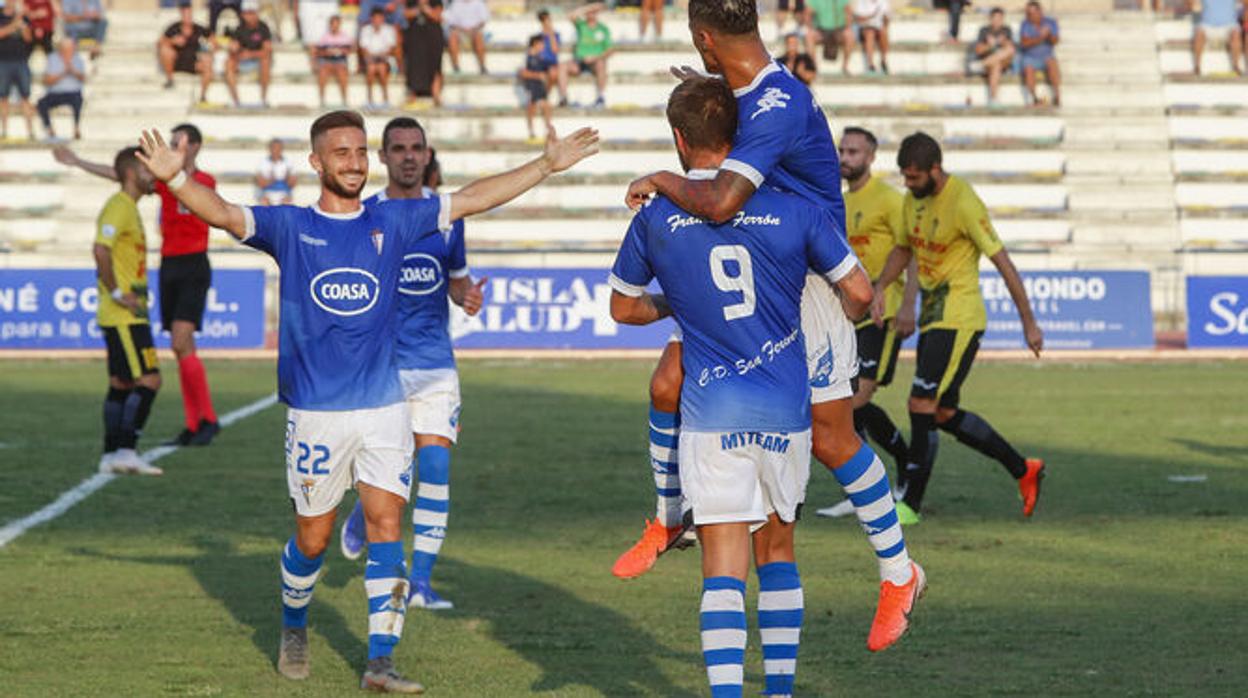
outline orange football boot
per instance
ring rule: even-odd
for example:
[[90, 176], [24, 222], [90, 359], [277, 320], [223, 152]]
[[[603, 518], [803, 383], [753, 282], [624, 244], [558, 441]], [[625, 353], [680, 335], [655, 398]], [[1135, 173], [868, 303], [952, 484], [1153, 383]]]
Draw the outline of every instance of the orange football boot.
[[1043, 460], [1037, 459], [1026, 459], [1026, 466], [1027, 470], [1023, 477], [1018, 480], [1018, 484], [1020, 495], [1023, 501], [1023, 517], [1029, 517], [1033, 514], [1040, 495], [1042, 481], [1045, 475], [1045, 465]]
[[651, 569], [659, 556], [668, 549], [680, 538], [684, 531], [684, 526], [665, 527], [655, 519], [647, 522], [640, 540], [617, 559], [612, 568], [612, 574], [623, 579], [638, 577]]
[[874, 652], [881, 651], [889, 647], [902, 637], [909, 628], [909, 617], [915, 605], [926, 589], [926, 578], [923, 569], [916, 563], [911, 561], [913, 576], [907, 584], [899, 586], [887, 581], [881, 583], [880, 595], [876, 613], [867, 642], [868, 650]]

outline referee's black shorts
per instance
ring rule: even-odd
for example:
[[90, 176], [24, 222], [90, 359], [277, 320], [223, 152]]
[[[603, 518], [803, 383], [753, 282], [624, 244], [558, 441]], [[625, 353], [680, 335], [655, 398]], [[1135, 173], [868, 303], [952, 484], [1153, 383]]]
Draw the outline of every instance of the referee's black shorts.
[[171, 331], [173, 323], [178, 320], [193, 323], [196, 330], [200, 330], [212, 274], [207, 253], [162, 257], [159, 277], [160, 307], [162, 327], [165, 332]]

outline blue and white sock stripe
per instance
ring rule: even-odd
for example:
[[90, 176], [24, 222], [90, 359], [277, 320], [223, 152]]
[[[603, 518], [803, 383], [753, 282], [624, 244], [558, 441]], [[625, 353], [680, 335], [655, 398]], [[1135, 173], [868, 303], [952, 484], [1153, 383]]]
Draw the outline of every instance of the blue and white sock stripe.
[[678, 459], [679, 413], [667, 413], [656, 410], [652, 405], [649, 415], [650, 455], [654, 477], [657, 502], [656, 507], [656, 518], [665, 526], [675, 526], [680, 522], [682, 492]]
[[839, 468], [832, 470], [855, 506], [856, 515], [880, 561], [882, 577], [894, 582], [908, 578], [910, 560], [906, 549], [903, 532], [898, 519], [889, 481], [884, 465], [870, 447], [864, 444], [851, 460]]
[[313, 559], [305, 557], [298, 549], [293, 536], [287, 543], [283, 551], [280, 564], [282, 585], [283, 622], [286, 627], [304, 627], [306, 623], [307, 607], [312, 599], [314, 588], [322, 566], [323, 556]]
[[758, 568], [760, 587], [758, 602], [758, 616], [766, 679], [765, 695], [787, 696], [792, 694], [802, 625], [804, 618], [804, 594], [796, 564], [788, 561], [767, 564]]
[[713, 697], [741, 695], [744, 677], [744, 657], [747, 640], [744, 597], [745, 581], [729, 577], [712, 577], [704, 580], [704, 589], [701, 601], [700, 627], [704, 660]]
[[365, 587], [369, 609], [369, 659], [390, 655], [402, 634], [408, 589], [407, 573], [404, 565], [402, 544], [398, 542], [370, 543], [368, 550], [368, 563], [365, 570]]

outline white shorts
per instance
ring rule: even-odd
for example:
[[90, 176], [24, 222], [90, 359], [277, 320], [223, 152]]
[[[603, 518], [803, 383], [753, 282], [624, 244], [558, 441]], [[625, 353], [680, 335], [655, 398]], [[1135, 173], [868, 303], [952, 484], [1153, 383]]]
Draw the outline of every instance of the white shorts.
[[753, 432], [715, 433], [681, 431], [678, 444], [678, 457], [683, 495], [692, 508], [695, 525], [725, 523], [764, 523], [772, 512], [785, 522], [796, 521], [799, 506], [804, 502], [810, 471], [811, 431], [807, 430], [785, 434]]
[[456, 369], [443, 369], [421, 370], [400, 370], [400, 377], [405, 393], [410, 414], [410, 431], [415, 434], [424, 434], [445, 437], [453, 443], [457, 442], [461, 404], [458, 376]]
[[335, 509], [348, 489], [359, 481], [409, 499], [412, 479], [412, 453], [414, 446], [407, 404], [398, 403], [380, 408], [345, 411], [317, 411], [288, 408], [286, 440], [286, 467], [289, 493], [298, 515], [305, 517], [319, 516]]
[[449, 29], [470, 30], [484, 25], [490, 18], [489, 8], [483, 0], [452, 0], [444, 12], [444, 22]]
[[846, 315], [832, 285], [823, 275], [808, 274], [801, 304], [801, 321], [805, 342], [812, 395], [811, 402], [815, 404], [834, 400], [850, 398], [854, 393], [852, 383], [858, 372], [857, 357], [857, 337], [854, 325]]

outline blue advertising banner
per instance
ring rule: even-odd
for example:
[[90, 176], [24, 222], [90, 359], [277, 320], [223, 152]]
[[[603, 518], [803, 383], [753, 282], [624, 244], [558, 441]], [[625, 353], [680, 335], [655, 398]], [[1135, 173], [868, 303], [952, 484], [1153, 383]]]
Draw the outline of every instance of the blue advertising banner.
[[456, 308], [452, 314], [451, 331], [456, 346], [462, 348], [623, 349], [657, 349], [663, 346], [675, 326], [671, 319], [643, 327], [617, 325], [610, 317], [610, 288], [607, 282], [609, 270], [605, 268], [486, 268], [473, 267], [473, 276], [490, 278], [484, 288], [484, 304], [478, 316], [468, 317]]
[[[102, 336], [95, 320], [98, 298], [94, 269], [0, 269], [0, 349], [97, 349], [103, 346]], [[263, 270], [238, 270], [213, 270], [213, 284], [208, 294], [202, 330], [197, 335], [197, 345], [203, 348], [262, 348], [265, 339], [264, 312], [265, 280]], [[158, 294], [152, 293], [150, 299], [150, 316], [158, 347], [169, 347], [169, 335], [160, 333]], [[153, 269], [149, 274], [149, 288], [158, 288], [159, 272]]]
[[[1100, 349], [1151, 348], [1155, 346], [1149, 272], [1144, 271], [1029, 271], [1021, 273], [1037, 321], [1044, 333], [1045, 349]], [[996, 272], [983, 272], [979, 280], [988, 313], [988, 326], [981, 344], [984, 349], [1026, 349], [1021, 323], [1004, 281]]]
[[1187, 301], [1187, 343], [1189, 348], [1241, 348], [1248, 347], [1248, 276], [1188, 276], [1186, 289]]

